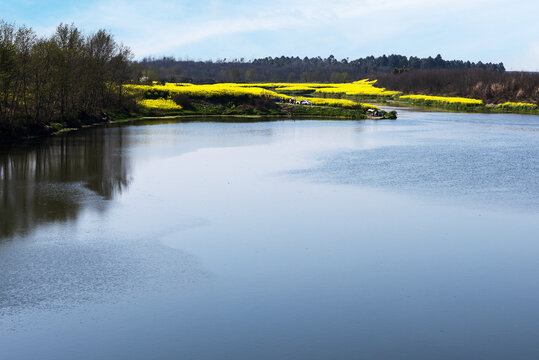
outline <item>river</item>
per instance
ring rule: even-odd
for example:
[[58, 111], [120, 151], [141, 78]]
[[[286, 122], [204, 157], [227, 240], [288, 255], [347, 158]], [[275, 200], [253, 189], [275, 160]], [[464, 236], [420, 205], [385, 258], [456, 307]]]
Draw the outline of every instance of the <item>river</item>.
[[400, 109], [397, 121], [333, 121], [327, 120], [228, 122], [162, 120], [92, 128], [23, 145], [0, 148], [0, 359], [282, 359], [530, 359], [539, 357], [539, 145], [539, 116], [422, 112]]

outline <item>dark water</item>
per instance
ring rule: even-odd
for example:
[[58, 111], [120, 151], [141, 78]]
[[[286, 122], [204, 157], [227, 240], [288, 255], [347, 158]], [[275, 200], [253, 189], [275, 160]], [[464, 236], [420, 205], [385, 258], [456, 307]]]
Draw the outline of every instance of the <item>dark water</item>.
[[0, 149], [0, 359], [522, 359], [539, 359], [539, 145], [539, 116], [401, 112], [398, 121], [284, 121], [248, 123], [168, 122], [93, 129], [24, 146]]

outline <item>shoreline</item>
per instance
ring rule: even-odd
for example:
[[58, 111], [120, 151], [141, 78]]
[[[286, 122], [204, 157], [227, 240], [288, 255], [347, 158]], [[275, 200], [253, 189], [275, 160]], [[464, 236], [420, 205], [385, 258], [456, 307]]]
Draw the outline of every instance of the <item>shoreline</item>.
[[438, 104], [433, 104], [429, 105], [422, 103], [390, 98], [376, 97], [347, 96], [343, 96], [344, 99], [351, 99], [355, 101], [361, 101], [370, 103], [377, 106], [383, 106], [400, 107], [418, 109], [423, 109], [441, 112], [466, 113], [504, 114], [535, 115], [539, 115], [539, 108], [534, 110], [500, 109], [495, 106], [480, 105], [474, 106], [470, 106], [464, 109], [458, 109], [452, 106], [445, 106]]
[[[377, 120], [390, 120], [378, 117], [369, 117], [363, 114], [356, 116], [328, 114], [304, 113], [295, 114], [289, 113], [247, 114], [206, 113], [202, 112], [183, 113], [179, 112], [174, 114], [159, 113], [149, 114], [148, 113], [125, 117], [117, 116], [120, 114], [113, 115], [111, 120], [82, 125], [81, 127], [69, 127], [48, 133], [35, 134], [31, 135], [13, 138], [2, 138], [0, 142], [0, 148], [13, 145], [36, 141], [53, 136], [57, 136], [89, 128], [95, 127], [121, 124], [140, 121], [148, 121], [161, 119], [165, 120], [199, 118], [223, 118], [253, 120], [273, 119], [284, 120], [310, 120], [325, 119], [339, 121]], [[416, 104], [409, 102], [385, 99], [382, 101], [375, 101], [370, 100], [372, 104], [380, 106], [402, 107], [414, 111], [454, 113], [506, 114], [539, 116], [539, 110], [534, 112], [530, 111], [494, 111], [485, 106], [461, 110], [437, 106], [431, 106]], [[315, 106], [307, 107], [302, 105], [302, 109], [329, 109], [334, 112], [339, 110], [345, 113], [350, 109], [331, 107]]]
[[[276, 119], [277, 121], [296, 120], [320, 120], [325, 119], [339, 121], [349, 121], [372, 120], [365, 116], [356, 118], [348, 116], [305, 114], [300, 114], [292, 116], [285, 114], [206, 114], [202, 113], [198, 114], [195, 113], [191, 114], [174, 114], [170, 115], [162, 114], [149, 115], [145, 114], [141, 114], [138, 116], [133, 116], [113, 119], [105, 122], [98, 122], [91, 124], [86, 124], [79, 127], [68, 127], [49, 133], [36, 134], [12, 138], [3, 138], [0, 142], [0, 148], [7, 147], [28, 142], [38, 141], [42, 139], [74, 132], [90, 128], [111, 125], [119, 125], [133, 122], [157, 120], [161, 119], [166, 120], [198, 118], [199, 119], [205, 118], [212, 119], [216, 118], [245, 119], [246, 121], [255, 120]], [[385, 120], [383, 119], [375, 119], [378, 120]]]
[[436, 105], [432, 105], [416, 104], [412, 102], [400, 101], [396, 100], [391, 102], [392, 106], [398, 106], [413, 108], [418, 109], [422, 109], [441, 112], [460, 113], [467, 113], [474, 114], [472, 113], [493, 114], [504, 114], [527, 115], [532, 115], [539, 116], [539, 110], [530, 110], [514, 111], [499, 109], [482, 105], [474, 107], [470, 107], [466, 109], [456, 109], [449, 107], [440, 106]]

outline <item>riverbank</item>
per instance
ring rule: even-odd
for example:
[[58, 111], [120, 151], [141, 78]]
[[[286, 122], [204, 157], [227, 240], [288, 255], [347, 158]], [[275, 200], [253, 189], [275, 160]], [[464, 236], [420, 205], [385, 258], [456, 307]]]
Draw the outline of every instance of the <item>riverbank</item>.
[[[369, 102], [375, 105], [380, 106], [412, 107], [416, 109], [425, 109], [437, 111], [442, 111], [464, 113], [479, 113], [539, 115], [539, 107], [532, 103], [517, 103], [509, 102], [498, 104], [491, 103], [485, 104], [479, 100], [464, 98], [460, 98], [463, 102], [457, 102], [451, 101], [454, 97], [431, 96], [421, 95], [382, 97], [384, 96], [352, 96], [340, 94], [335, 98], [344, 99], [360, 102]], [[439, 100], [413, 99], [413, 97], [418, 96], [429, 98], [438, 98]], [[466, 102], [470, 100], [474, 102]], [[448, 101], [443, 100], [448, 98]]]
[[[388, 99], [379, 98], [375, 99], [369, 99], [374, 105], [380, 106], [409, 108], [420, 111], [422, 110], [427, 111], [463, 113], [508, 114], [531, 115], [539, 115], [539, 108], [534, 110], [532, 109], [520, 109], [512, 107], [504, 107], [506, 108], [499, 107], [493, 104], [473, 106], [455, 106], [431, 103], [425, 103], [400, 100], [401, 99]], [[362, 98], [361, 101], [366, 101], [367, 99]]]
[[524, 100], [513, 101], [513, 97], [486, 97], [476, 98], [472, 96], [458, 96], [444, 93], [442, 94], [430, 91], [415, 93], [409, 89], [400, 89], [401, 91], [391, 88], [389, 90], [383, 87], [376, 86], [377, 80], [364, 79], [353, 83], [327, 84], [306, 83], [293, 85], [284, 83], [268, 84], [256, 84], [256, 85], [281, 93], [310, 96], [320, 99], [342, 101], [348, 100], [358, 103], [398, 103], [408, 106], [416, 106], [434, 109], [441, 109], [458, 112], [477, 113], [506, 113], [539, 115], [539, 106], [537, 99], [531, 98]]
[[[238, 105], [234, 104], [198, 103], [191, 103], [189, 107], [176, 110], [172, 109], [146, 108], [141, 110], [140, 115], [153, 117], [160, 116], [231, 116], [247, 116], [295, 118], [308, 117], [328, 117], [334, 119], [348, 119], [359, 120], [367, 118], [368, 112], [360, 108], [349, 108], [332, 106], [310, 105], [303, 105], [266, 101], [259, 104], [242, 104]], [[392, 118], [392, 114], [387, 114], [385, 118]]]
[[507, 102], [499, 104], [495, 104], [491, 103], [485, 104], [481, 100], [465, 98], [419, 95], [408, 95], [399, 97], [394, 101], [407, 105], [438, 109], [443, 109], [451, 111], [471, 113], [496, 113], [500, 114], [507, 113], [539, 115], [539, 107], [532, 103], [527, 103]]
[[132, 117], [114, 119], [108, 124], [119, 124], [140, 121], [184, 119], [189, 122], [192, 118], [198, 121], [241, 122], [262, 121], [273, 119], [284, 120], [299, 120], [324, 119], [345, 121], [346, 120], [358, 120], [373, 119], [377, 120], [392, 119], [396, 119], [397, 115], [395, 111], [389, 112], [384, 112], [385, 118], [382, 116], [374, 118], [356, 110], [337, 108], [333, 107], [311, 106], [305, 106], [290, 104], [278, 104], [279, 110], [273, 111], [255, 110], [251, 112], [240, 112], [229, 109], [228, 111], [216, 111], [215, 106], [205, 107], [206, 111], [192, 110], [166, 111], [160, 111], [156, 109], [150, 110], [147, 109], [143, 114], [132, 114]]
[[[229, 105], [206, 103], [193, 103], [186, 109], [164, 109], [139, 107], [138, 111], [122, 112], [107, 114], [102, 118], [97, 119], [93, 122], [80, 123], [75, 127], [67, 124], [55, 123], [44, 125], [40, 128], [33, 128], [27, 133], [19, 132], [17, 136], [0, 138], [0, 144], [8, 145], [19, 142], [29, 141], [50, 136], [60, 135], [65, 133], [98, 126], [105, 126], [111, 124], [119, 124], [142, 120], [163, 119], [207, 119], [211, 121], [218, 121], [225, 118], [227, 122], [232, 120], [240, 122], [257, 121], [271, 118], [300, 120], [305, 119], [359, 120], [368, 119], [368, 115], [363, 110], [331, 106], [300, 105], [287, 103], [277, 103], [270, 101], [258, 106], [247, 105]], [[385, 117], [376, 118], [376, 120], [397, 118], [396, 112], [384, 112]]]

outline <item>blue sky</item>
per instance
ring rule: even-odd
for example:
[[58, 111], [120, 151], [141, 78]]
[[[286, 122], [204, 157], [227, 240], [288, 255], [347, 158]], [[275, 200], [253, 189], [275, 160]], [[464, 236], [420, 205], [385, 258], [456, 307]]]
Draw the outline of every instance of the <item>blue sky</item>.
[[539, 0], [514, 0], [510, 1], [492, 0], [336, 0], [326, 1], [314, 0], [230, 1], [216, 0], [200, 1], [184, 0], [87, 0], [83, 2], [62, 0], [0, 0], [0, 19], [30, 26], [40, 33], [50, 34], [60, 22], [74, 23], [88, 33], [100, 28], [110, 30], [118, 40], [131, 47], [137, 58], [168, 55], [193, 59], [243, 58], [248, 59], [269, 56], [317, 56], [326, 57], [331, 54], [338, 58], [355, 58], [373, 55], [394, 54], [411, 55], [423, 57], [440, 53], [444, 59], [459, 59], [488, 62], [503, 62], [508, 70], [539, 71]]

